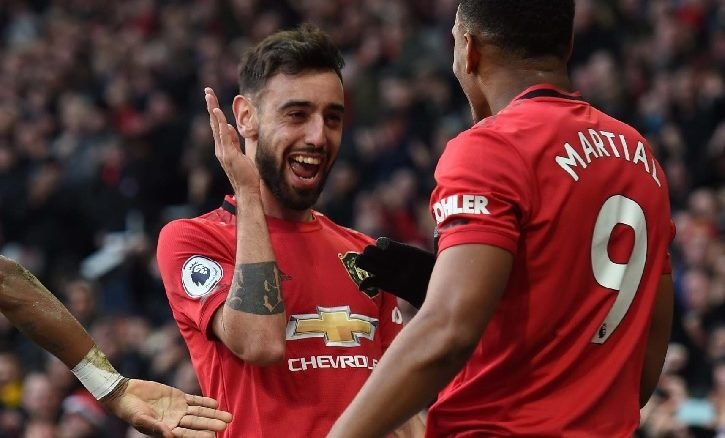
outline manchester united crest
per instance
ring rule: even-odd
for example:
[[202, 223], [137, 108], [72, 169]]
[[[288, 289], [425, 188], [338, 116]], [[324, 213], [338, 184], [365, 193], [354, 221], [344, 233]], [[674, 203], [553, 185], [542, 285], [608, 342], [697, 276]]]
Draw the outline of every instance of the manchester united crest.
[[[358, 267], [356, 261], [359, 253], [349, 251], [344, 254], [340, 253], [338, 256], [345, 268], [351, 279], [360, 290], [360, 283], [366, 278], [370, 276], [368, 272]], [[373, 298], [378, 295], [379, 289], [375, 287], [369, 287], [362, 290], [369, 298]]]

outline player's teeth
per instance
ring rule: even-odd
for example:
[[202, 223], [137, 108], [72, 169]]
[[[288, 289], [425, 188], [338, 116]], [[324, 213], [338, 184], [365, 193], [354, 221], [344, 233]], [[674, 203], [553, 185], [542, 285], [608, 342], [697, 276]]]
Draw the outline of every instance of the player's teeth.
[[316, 165], [320, 164], [321, 160], [318, 158], [310, 157], [298, 156], [291, 158], [295, 161], [302, 163]]

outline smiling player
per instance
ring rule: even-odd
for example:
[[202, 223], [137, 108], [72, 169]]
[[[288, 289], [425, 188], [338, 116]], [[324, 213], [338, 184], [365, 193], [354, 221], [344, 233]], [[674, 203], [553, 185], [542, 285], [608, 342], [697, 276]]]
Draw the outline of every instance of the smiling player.
[[[204, 90], [218, 158], [233, 187], [235, 197], [227, 197], [221, 208], [193, 219], [173, 221], [162, 230], [158, 246], [158, 261], [172, 311], [187, 345], [204, 394], [213, 394], [235, 417], [224, 437], [323, 437], [365, 381], [402, 325], [395, 297], [371, 288], [363, 292], [357, 289], [364, 276], [352, 263], [360, 250], [372, 239], [336, 224], [312, 210], [337, 155], [341, 141], [344, 104], [341, 76], [342, 58], [325, 34], [308, 27], [293, 31], [277, 33], [265, 39], [244, 57], [240, 71], [240, 93], [232, 103], [237, 130], [227, 123], [212, 89]], [[244, 138], [246, 155], [241, 152], [236, 131]]]

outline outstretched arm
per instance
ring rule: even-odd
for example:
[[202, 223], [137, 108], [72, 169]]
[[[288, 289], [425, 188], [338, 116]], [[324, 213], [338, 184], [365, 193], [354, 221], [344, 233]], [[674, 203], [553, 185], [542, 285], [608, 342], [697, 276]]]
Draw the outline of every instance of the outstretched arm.
[[133, 426], [141, 432], [167, 438], [181, 436], [192, 438], [213, 437], [215, 431], [222, 431], [231, 419], [230, 413], [216, 410], [217, 404], [213, 399], [188, 395], [176, 389], [159, 383], [125, 378], [116, 371], [85, 330], [60, 301], [41, 284], [35, 276], [15, 261], [0, 256], [0, 310], [12, 324], [37, 344], [57, 357], [66, 364], [89, 390], [116, 415]]
[[512, 263], [512, 255], [507, 251], [488, 245], [468, 244], [448, 248], [439, 255], [434, 267], [425, 301], [419, 312], [395, 339], [361, 390], [331, 430], [329, 437], [382, 437], [424, 407], [455, 375], [464, 365], [477, 344], [496, 307], [507, 282]]
[[0, 256], [0, 310], [14, 326], [37, 344], [57, 357], [71, 369], [78, 364], [94, 346], [94, 342], [84, 329], [56, 297], [44, 287], [35, 276], [15, 261]]

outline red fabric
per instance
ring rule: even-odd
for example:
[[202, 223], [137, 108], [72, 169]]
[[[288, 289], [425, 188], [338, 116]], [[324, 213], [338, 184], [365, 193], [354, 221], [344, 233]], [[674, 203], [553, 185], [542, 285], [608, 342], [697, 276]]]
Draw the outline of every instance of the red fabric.
[[[358, 252], [373, 239], [337, 225], [318, 212], [311, 223], [290, 223], [268, 217], [268, 225], [279, 268], [291, 279], [282, 282], [287, 318], [295, 332], [293, 315], [310, 315], [317, 318], [319, 308], [342, 308], [340, 315], [347, 313], [377, 320], [373, 341], [360, 337], [358, 346], [332, 346], [320, 337], [290, 339], [289, 330], [284, 363], [266, 367], [248, 365], [234, 356], [212, 333], [211, 321], [215, 312], [224, 302], [232, 279], [235, 254], [235, 217], [221, 208], [198, 218], [173, 221], [162, 230], [157, 253], [159, 266], [174, 316], [190, 351], [193, 364], [204, 394], [220, 401], [220, 408], [233, 412], [234, 420], [220, 437], [247, 437], [324, 436], [369, 376], [372, 368], [400, 329], [396, 298], [383, 292], [372, 298], [359, 291], [340, 259], [349, 251]], [[185, 290], [181, 278], [182, 267], [187, 260], [199, 254], [221, 265], [224, 274], [211, 293], [200, 298], [191, 297]]]
[[[667, 184], [662, 170], [642, 136], [632, 128], [608, 116], [568, 93], [560, 96], [515, 100], [496, 116], [484, 120], [449, 142], [435, 172], [437, 186], [431, 198], [431, 211], [439, 223], [439, 252], [460, 244], [486, 244], [502, 248], [514, 254], [513, 270], [504, 294], [480, 342], [466, 366], [441, 393], [428, 416], [427, 437], [522, 436], [553, 437], [630, 437], [639, 423], [639, 385], [650, 317], [661, 274], [671, 271], [667, 249], [673, 237]], [[628, 296], [601, 285], [595, 270], [607, 278], [625, 278], [614, 273], [617, 263], [628, 265], [628, 272], [637, 273], [635, 251], [644, 262], [639, 283], [627, 277], [634, 297], [620, 323], [601, 327], [617, 296]], [[637, 203], [644, 214], [638, 231], [621, 223], [620, 214], [637, 210]], [[556, 158], [569, 158], [564, 145], [569, 144], [583, 160], [569, 166], [572, 176]], [[602, 210], [602, 217], [615, 217], [612, 227], [596, 226], [600, 237], [594, 246], [595, 225]], [[619, 159], [603, 132], [612, 135]], [[591, 146], [591, 151], [585, 152], [579, 132]], [[602, 344], [592, 342], [600, 335], [610, 335]], [[618, 135], [626, 138], [628, 160]], [[611, 197], [620, 204], [604, 204]], [[640, 239], [635, 247], [635, 233]]]

